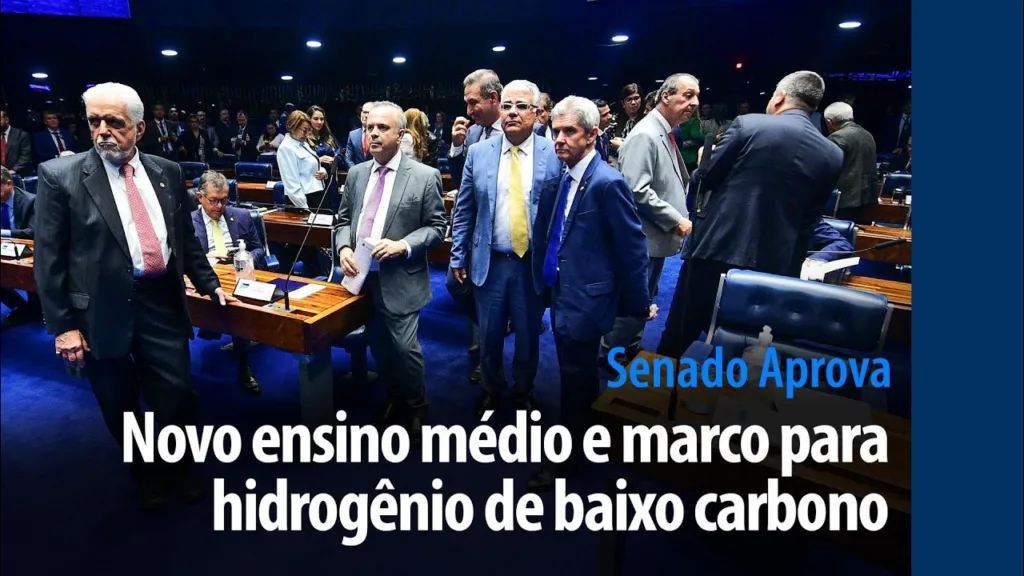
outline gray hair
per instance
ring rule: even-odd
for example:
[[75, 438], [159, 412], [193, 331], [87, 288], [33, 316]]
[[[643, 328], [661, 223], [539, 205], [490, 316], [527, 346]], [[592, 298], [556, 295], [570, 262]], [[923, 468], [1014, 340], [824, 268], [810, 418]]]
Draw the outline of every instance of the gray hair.
[[824, 95], [825, 85], [823, 78], [817, 73], [810, 71], [798, 71], [785, 76], [776, 87], [775, 94], [785, 93], [787, 97], [795, 100], [798, 106], [812, 112], [817, 109]]
[[853, 109], [847, 102], [836, 102], [831, 104], [824, 110], [823, 114], [826, 120], [840, 124], [844, 124], [854, 120]]
[[597, 106], [590, 99], [574, 96], [568, 96], [556, 104], [552, 111], [552, 119], [559, 118], [565, 116], [572, 116], [583, 128], [587, 133], [600, 126], [600, 113]]
[[13, 182], [13, 179], [9, 170], [5, 167], [0, 166], [0, 182], [5, 183], [9, 182]]
[[404, 111], [401, 107], [394, 103], [389, 101], [381, 101], [377, 102], [374, 102], [370, 113], [379, 108], [385, 108], [393, 111], [396, 117], [397, 127], [400, 131], [406, 129], [407, 125]]
[[553, 101], [550, 95], [542, 92], [540, 95], [540, 104], [543, 108], [550, 109], [553, 105]]
[[474, 84], [479, 84], [481, 93], [484, 97], [488, 97], [491, 92], [501, 94], [503, 88], [498, 76], [493, 70], [487, 69], [479, 69], [466, 76], [463, 82], [464, 88]]
[[226, 177], [222, 173], [212, 170], [207, 170], [200, 176], [198, 192], [203, 195], [206, 195], [208, 186], [212, 186], [214, 190], [227, 190], [229, 189]]
[[126, 85], [118, 83], [105, 83], [98, 84], [88, 89], [83, 93], [82, 98], [87, 109], [90, 102], [95, 98], [108, 98], [113, 99], [122, 103], [126, 106], [129, 118], [133, 125], [136, 125], [143, 120], [145, 111], [143, 103], [136, 90]]
[[676, 73], [667, 77], [661, 86], [656, 92], [655, 97], [655, 104], [660, 103], [664, 94], [674, 95], [678, 92], [682, 81], [687, 80], [691, 81], [699, 86], [699, 81], [694, 75], [686, 73]]
[[536, 107], [540, 105], [541, 93], [537, 85], [532, 82], [525, 80], [512, 80], [501, 92], [501, 99], [504, 101], [505, 93], [510, 92], [529, 92], [532, 96], [530, 102], [532, 106]]

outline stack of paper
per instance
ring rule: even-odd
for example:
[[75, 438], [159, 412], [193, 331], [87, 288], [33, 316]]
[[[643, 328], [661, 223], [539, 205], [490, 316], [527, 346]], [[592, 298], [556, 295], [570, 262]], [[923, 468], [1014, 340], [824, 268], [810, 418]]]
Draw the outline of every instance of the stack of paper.
[[342, 282], [342, 286], [352, 294], [358, 295], [370, 270], [372, 259], [371, 253], [375, 247], [376, 241], [367, 238], [362, 240], [357, 247], [354, 254], [355, 263], [358, 273], [354, 276], [345, 276]]

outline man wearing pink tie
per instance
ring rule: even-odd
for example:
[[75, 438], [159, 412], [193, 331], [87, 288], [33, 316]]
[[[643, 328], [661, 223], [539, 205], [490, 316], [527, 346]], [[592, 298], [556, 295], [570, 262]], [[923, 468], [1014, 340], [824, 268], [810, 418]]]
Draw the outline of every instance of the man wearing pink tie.
[[[138, 399], [141, 393], [159, 426], [197, 424], [198, 398], [191, 384], [189, 342], [192, 335], [183, 276], [187, 274], [198, 292], [224, 305], [233, 299], [223, 291], [193, 231], [190, 206], [179, 166], [162, 158], [139, 153], [136, 147], [146, 130], [143, 105], [135, 90], [122, 84], [98, 84], [83, 95], [94, 148], [87, 153], [47, 161], [38, 167], [35, 277], [48, 331], [55, 335], [55, 353], [73, 367], [85, 369], [108, 429], [120, 444], [124, 439], [124, 413], [133, 412], [142, 423]], [[136, 453], [130, 471], [138, 484], [143, 508], [161, 507], [167, 502], [166, 489], [174, 487], [186, 503], [201, 500], [204, 491], [188, 456], [175, 465], [159, 462], [145, 464]]]

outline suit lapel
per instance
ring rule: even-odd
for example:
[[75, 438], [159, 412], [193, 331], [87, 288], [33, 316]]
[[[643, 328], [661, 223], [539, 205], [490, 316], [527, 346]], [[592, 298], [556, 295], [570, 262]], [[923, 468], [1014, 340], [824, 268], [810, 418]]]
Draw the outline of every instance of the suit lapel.
[[403, 198], [410, 178], [411, 164], [412, 160], [407, 158], [403, 155], [400, 160], [388, 207], [387, 213], [381, 237], [385, 237], [395, 217]]
[[88, 193], [92, 198], [97, 208], [124, 254], [130, 262], [131, 257], [123, 226], [103, 163], [97, 152], [90, 150], [88, 159], [83, 165], [83, 183]]
[[161, 168], [146, 155], [141, 153], [141, 161], [146, 170], [147, 175], [159, 201], [168, 233], [168, 243], [173, 248], [177, 244], [174, 242], [175, 236], [175, 229], [172, 215], [173, 207], [173, 201], [170, 194], [170, 184]]
[[237, 246], [239, 238], [239, 224], [232, 209], [229, 206], [222, 217], [227, 219], [227, 223], [228, 225], [230, 238], [234, 245]]
[[597, 163], [600, 159], [599, 155], [595, 155], [588, 166], [584, 174], [578, 187], [569, 210], [569, 212], [563, 225], [562, 237], [563, 241], [559, 244], [564, 246], [564, 239], [567, 237], [574, 222], [575, 216], [587, 193], [590, 181], [597, 167]]
[[193, 213], [192, 218], [194, 230], [196, 231], [196, 235], [202, 247], [204, 252], [209, 252], [208, 235], [206, 229], [205, 221], [202, 215], [202, 207]]
[[488, 207], [491, 219], [491, 223], [492, 233], [496, 215], [496, 200], [498, 192], [498, 170], [502, 153], [503, 143], [503, 139], [497, 138], [493, 139], [499, 143], [494, 146], [495, 150], [492, 154], [492, 161], [487, 168], [485, 183], [489, 205]]
[[346, 194], [352, 194], [352, 211], [350, 227], [351, 232], [349, 241], [352, 246], [356, 246], [358, 227], [361, 222], [364, 196], [372, 170], [372, 163], [370, 168], [368, 168], [365, 176], [358, 174], [359, 167], [353, 168], [357, 174], [352, 174], [353, 178], [345, 180], [347, 183], [352, 180], [352, 187], [346, 186]]
[[681, 166], [682, 160], [679, 154], [676, 153], [675, 149], [669, 141], [668, 139], [674, 137], [670, 131], [668, 134], [661, 133], [662, 143], [669, 155], [673, 160], [672, 165], [675, 173], [683, 182], [683, 178], [681, 172]]
[[531, 192], [530, 205], [530, 215], [529, 217], [531, 222], [535, 221], [537, 208], [543, 188], [543, 184], [546, 179], [546, 167], [549, 155], [545, 153], [549, 144], [543, 138], [535, 138], [534, 143], [534, 161], [533, 184]]

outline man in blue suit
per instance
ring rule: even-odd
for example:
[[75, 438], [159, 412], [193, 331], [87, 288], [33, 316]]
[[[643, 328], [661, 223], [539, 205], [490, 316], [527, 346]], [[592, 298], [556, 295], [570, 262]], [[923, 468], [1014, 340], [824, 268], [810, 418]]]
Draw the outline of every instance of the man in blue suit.
[[810, 120], [810, 115], [819, 105], [825, 88], [823, 79], [813, 71], [791, 73], [780, 81], [767, 107], [767, 115], [750, 114], [737, 117], [712, 153], [706, 165], [697, 170], [694, 180], [699, 182], [692, 235], [683, 250], [684, 265], [681, 269], [670, 311], [658, 350], [659, 354], [677, 358], [710, 325], [720, 277], [731, 269], [746, 269], [798, 278], [816, 225], [820, 222], [824, 206], [836, 186], [843, 161], [842, 150], [826, 138]]
[[[204, 251], [212, 258], [228, 256], [230, 249], [239, 247], [239, 241], [245, 241], [245, 248], [252, 256], [255, 269], [267, 270], [264, 247], [255, 228], [255, 223], [247, 210], [229, 206], [229, 188], [225, 177], [220, 173], [210, 170], [201, 175], [198, 199], [201, 207], [192, 213], [192, 221], [195, 233]], [[232, 336], [232, 347], [238, 361], [238, 380], [240, 388], [245, 392], [256, 395], [261, 392], [260, 385], [254, 374], [248, 357], [250, 341]], [[199, 337], [206, 339], [220, 339], [220, 334], [200, 330]]]
[[365, 131], [366, 123], [369, 115], [369, 111], [373, 108], [374, 102], [365, 102], [360, 111], [360, 117], [361, 127], [355, 129], [349, 132], [345, 150], [345, 162], [348, 169], [353, 167], [370, 159], [368, 151], [369, 139]]
[[[588, 99], [571, 96], [558, 103], [552, 112], [556, 154], [568, 167], [557, 189], [547, 190], [541, 200], [534, 227], [547, 239], [533, 252], [534, 272], [550, 290], [551, 320], [558, 358], [561, 384], [561, 420], [579, 443], [593, 415], [591, 408], [599, 393], [597, 360], [602, 336], [610, 330], [617, 317], [653, 318], [658, 310], [651, 303], [646, 272], [649, 265], [647, 241], [633, 198], [633, 190], [621, 174], [601, 159], [595, 149], [601, 119], [597, 107]], [[564, 475], [564, 467], [547, 464], [529, 480], [528, 489], [535, 491], [551, 489], [557, 477]]]
[[510, 319], [515, 336], [512, 398], [521, 409], [535, 410], [532, 392], [539, 361], [539, 340], [544, 309], [541, 297], [542, 281], [532, 272], [532, 253], [537, 249], [536, 230], [532, 225], [540, 199], [547, 189], [557, 189], [562, 168], [551, 141], [533, 134], [537, 107], [540, 103], [540, 90], [531, 82], [517, 79], [503, 88], [500, 105], [503, 137], [491, 139], [469, 148], [453, 216], [452, 274], [461, 285], [471, 280], [481, 335], [481, 361], [483, 390], [477, 405], [478, 414], [496, 408], [506, 385], [503, 367], [504, 341]]
[[34, 134], [32, 150], [35, 154], [35, 159], [38, 164], [57, 157], [65, 151], [78, 152], [78, 146], [74, 136], [69, 130], [60, 127], [60, 120], [58, 115], [51, 111], [45, 111], [44, 116], [45, 129]]

